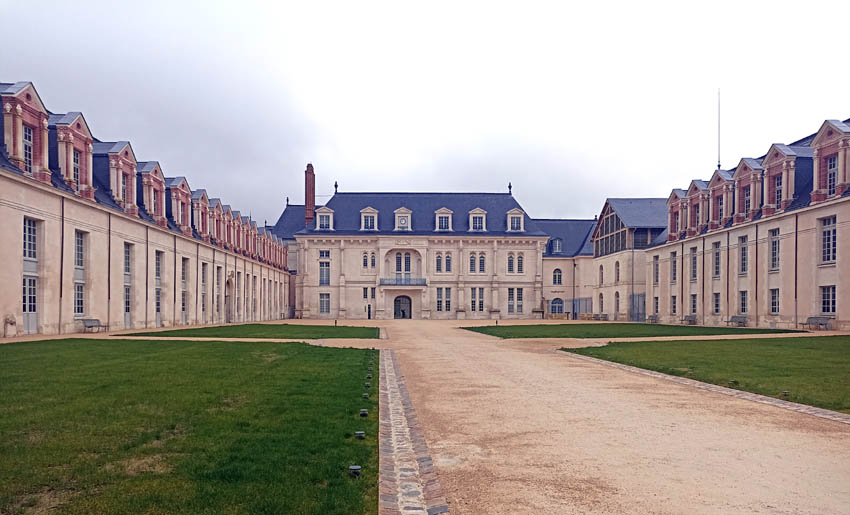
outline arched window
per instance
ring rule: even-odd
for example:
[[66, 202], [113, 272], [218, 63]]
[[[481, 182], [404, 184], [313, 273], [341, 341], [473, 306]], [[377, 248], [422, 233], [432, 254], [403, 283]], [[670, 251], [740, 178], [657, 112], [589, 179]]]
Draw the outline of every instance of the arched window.
[[599, 296], [599, 311], [601, 314], [604, 310], [604, 298], [602, 293], [600, 293]]
[[479, 257], [479, 273], [485, 273], [485, 257], [482, 253]]
[[600, 265], [599, 270], [599, 286], [602, 286], [604, 282], [604, 272], [603, 267], [604, 266]]
[[442, 270], [442, 256], [439, 254], [437, 254], [436, 259], [436, 272], [441, 274]]
[[552, 241], [552, 253], [561, 253], [562, 251], [562, 240], [558, 238], [557, 238]]
[[553, 285], [561, 285], [562, 283], [562, 273], [561, 269], [555, 269], [553, 272]]
[[445, 272], [450, 274], [451, 270], [451, 254], [447, 253], [445, 257]]
[[564, 308], [563, 300], [559, 298], [551, 300], [550, 307], [550, 314], [563, 314]]
[[614, 310], [615, 314], [620, 312], [620, 297], [619, 292], [615, 292], [615, 308]]
[[469, 264], [469, 272], [471, 273], [475, 273], [476, 257], [474, 253], [470, 253]]
[[370, 261], [371, 268], [375, 268], [376, 264], [376, 257], [374, 252], [372, 253], [371, 254], [371, 263]]
[[367, 268], [368, 266], [368, 254], [366, 253], [363, 254], [363, 259], [362, 264], [363, 268]]
[[615, 283], [618, 283], [620, 279], [620, 264], [618, 260], [616, 263], [615, 261]]
[[521, 274], [524, 273], [524, 262], [523, 264], [524, 259], [522, 254], [517, 255], [517, 273]]
[[409, 252], [404, 254], [404, 271], [409, 274], [411, 271], [411, 255]]
[[507, 259], [507, 272], [509, 273], [513, 273], [514, 271], [514, 255], [510, 254]]

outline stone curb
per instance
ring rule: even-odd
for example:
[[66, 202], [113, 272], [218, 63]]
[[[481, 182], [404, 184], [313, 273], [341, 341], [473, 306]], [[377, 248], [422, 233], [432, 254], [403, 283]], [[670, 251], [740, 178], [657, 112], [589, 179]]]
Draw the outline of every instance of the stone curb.
[[448, 505], [434, 469], [432, 460], [396, 358], [394, 350], [381, 350], [380, 355], [379, 444], [380, 456], [379, 488], [380, 492], [379, 515], [394, 515], [404, 513], [420, 513], [424, 515], [435, 515], [449, 513]]
[[850, 415], [838, 412], [783, 400], [762, 395], [703, 382], [692, 379], [670, 375], [650, 370], [565, 351], [557, 351], [574, 358], [619, 369], [629, 372], [666, 380], [683, 385], [768, 405], [846, 424], [850, 424]]

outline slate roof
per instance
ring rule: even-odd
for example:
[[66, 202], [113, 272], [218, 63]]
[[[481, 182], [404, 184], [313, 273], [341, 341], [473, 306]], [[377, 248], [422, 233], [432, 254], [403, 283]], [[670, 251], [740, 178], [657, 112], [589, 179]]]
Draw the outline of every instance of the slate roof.
[[178, 176], [176, 177], [165, 177], [165, 186], [168, 188], [175, 188], [179, 187], [179, 186], [182, 181], [186, 181], [188, 186], [188, 182], [184, 176]]
[[850, 133], [850, 119], [844, 121], [836, 120], [826, 120], [830, 123], [843, 133]]
[[305, 205], [287, 204], [284, 210], [273, 227], [272, 230], [276, 235], [285, 240], [294, 240], [294, 234], [299, 231], [305, 228]]
[[148, 173], [152, 172], [157, 165], [158, 165], [158, 161], [145, 161], [143, 162], [137, 162], [137, 171], [142, 172]]
[[0, 83], [0, 95], [4, 94], [11, 95], [17, 94], [19, 92], [31, 83], [27, 81], [20, 81], [22, 82], [10, 83]]
[[621, 220], [626, 227], [633, 228], [663, 228], [667, 226], [667, 198], [608, 198], [607, 202]]
[[48, 119], [48, 126], [52, 127], [58, 125], [68, 125], [72, 123], [75, 119], [82, 114], [79, 112], [69, 112], [64, 114], [58, 113], [60, 114], [53, 113], [49, 114]]
[[[579, 255], [593, 255], [593, 249], [591, 238], [597, 220], [587, 219], [533, 219], [535, 224], [550, 237], [542, 257], [573, 257]], [[558, 253], [552, 252], [552, 242], [556, 239], [560, 239], [562, 243], [562, 251]]]
[[94, 141], [92, 145], [93, 148], [92, 151], [93, 154], [102, 154], [117, 153], [121, 151], [125, 146], [130, 145], [128, 141], [105, 142], [99, 141]]
[[205, 193], [206, 193], [206, 189], [195, 189], [197, 190], [192, 190], [191, 195], [191, 199], [194, 200], [200, 200]]
[[708, 189], [708, 181], [702, 180], [693, 180], [692, 183], [697, 186], [697, 188], [703, 191]]
[[[377, 230], [369, 233], [404, 235], [431, 235], [439, 232], [435, 230], [435, 211], [444, 207], [453, 211], [452, 218], [453, 233], [469, 233], [469, 211], [480, 208], [486, 211], [486, 230], [476, 234], [491, 236], [545, 236], [528, 215], [524, 215], [525, 233], [507, 232], [507, 212], [516, 208], [523, 209], [510, 193], [335, 193], [324, 207], [334, 210], [334, 234], [362, 234], [361, 228], [360, 211], [368, 206], [378, 210]], [[411, 211], [411, 231], [393, 231], [395, 218], [394, 211], [403, 206]], [[327, 232], [310, 227], [302, 229], [299, 233], [322, 233]]]
[[777, 143], [773, 145], [787, 156], [809, 157], [813, 157], [813, 149], [808, 146], [804, 146], [794, 145], [794, 146], [782, 144]]
[[761, 164], [763, 160], [763, 157], [759, 158], [743, 158], [742, 161], [743, 161], [754, 170], [762, 170], [763, 168]]
[[721, 170], [717, 170], [718, 175], [720, 175], [723, 179], [727, 181], [731, 181], [733, 178], [733, 171]]

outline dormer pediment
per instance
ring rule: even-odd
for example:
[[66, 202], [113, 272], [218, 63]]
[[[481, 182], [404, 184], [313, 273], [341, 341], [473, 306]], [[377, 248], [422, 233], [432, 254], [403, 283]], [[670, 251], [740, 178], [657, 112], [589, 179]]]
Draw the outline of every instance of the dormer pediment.
[[393, 211], [395, 215], [402, 214], [411, 214], [412, 212], [411, 210], [403, 206], [402, 206]]
[[34, 86], [31, 82], [20, 82], [11, 86], [12, 92], [7, 93], [3, 93], [3, 96], [10, 96], [22, 101], [43, 113], [48, 113], [41, 99]]
[[81, 134], [90, 140], [93, 138], [91, 131], [82, 113], [78, 112], [72, 112], [62, 115], [50, 115], [48, 122], [51, 126], [67, 128], [77, 132]]
[[326, 206], [323, 206], [316, 209], [316, 213], [330, 214], [334, 213], [334, 210]]
[[763, 168], [760, 160], [753, 158], [742, 158], [736, 168], [733, 178], [737, 180], [742, 177], [744, 177], [754, 172], [763, 170]]
[[479, 207], [477, 207], [469, 211], [469, 214], [482, 214], [486, 215], [487, 213], [487, 211]]
[[676, 188], [678, 189], [673, 189], [668, 197], [668, 202], [667, 200], [668, 205], [674, 205], [680, 202], [685, 198], [686, 194], [684, 190]]
[[702, 193], [707, 193], [708, 189], [707, 181], [697, 180], [693, 180], [689, 186], [686, 195], [689, 198], [700, 195]]
[[708, 185], [710, 189], [713, 189], [722, 186], [731, 182], [731, 176], [726, 171], [720, 170], [716, 170], [713, 174], [710, 181]]
[[360, 210], [361, 215], [362, 214], [377, 214], [378, 210], [370, 206], [368, 206]]
[[209, 206], [209, 199], [205, 190], [201, 189], [202, 190], [196, 190], [192, 192], [193, 202], [198, 203], [204, 206]]
[[509, 215], [524, 215], [524, 211], [522, 209], [518, 208], [513, 208], [506, 213]]
[[454, 212], [446, 207], [442, 207], [435, 211], [435, 214], [440, 215], [452, 215], [453, 213]]
[[825, 120], [816, 135], [811, 144], [813, 148], [825, 145], [846, 137], [850, 134], [850, 126], [839, 120]]

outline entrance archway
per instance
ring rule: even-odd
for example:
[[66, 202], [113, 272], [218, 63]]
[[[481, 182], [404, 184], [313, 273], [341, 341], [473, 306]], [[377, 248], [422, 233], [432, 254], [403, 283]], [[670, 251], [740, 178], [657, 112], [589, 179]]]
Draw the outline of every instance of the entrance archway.
[[408, 319], [412, 318], [411, 308], [412, 304], [410, 297], [406, 296], [397, 296], [394, 301], [394, 319]]

